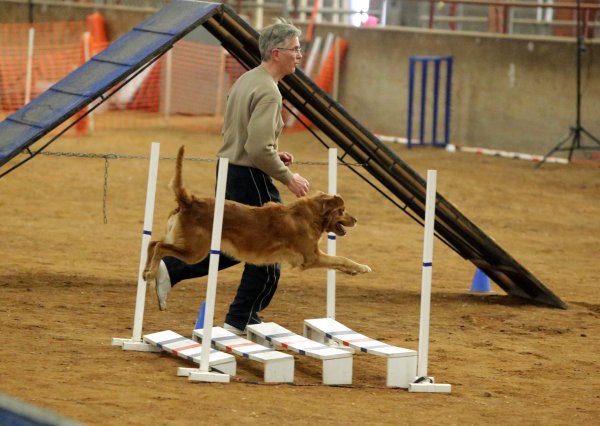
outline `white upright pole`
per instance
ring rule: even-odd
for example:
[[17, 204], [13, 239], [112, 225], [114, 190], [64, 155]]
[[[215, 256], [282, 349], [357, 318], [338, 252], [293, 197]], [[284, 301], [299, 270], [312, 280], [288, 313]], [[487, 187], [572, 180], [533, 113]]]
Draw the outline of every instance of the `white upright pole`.
[[264, 10], [263, 12], [264, 4], [264, 0], [257, 0], [256, 2], [255, 15], [256, 13], [255, 20], [255, 28], [259, 30], [263, 28]]
[[304, 71], [307, 76], [313, 77], [315, 64], [320, 50], [322, 38], [319, 36], [315, 36], [310, 50]]
[[308, 1], [306, 0], [300, 0], [300, 6], [299, 4], [300, 13], [299, 17], [300, 21], [306, 21], [307, 16], [306, 15], [306, 10], [308, 6]]
[[[335, 319], [336, 291], [336, 273], [335, 269], [327, 269], [327, 302], [326, 309], [328, 318]], [[329, 148], [329, 182], [328, 186], [329, 194], [333, 195], [337, 193], [337, 148]], [[332, 256], [336, 256], [336, 235], [331, 232], [328, 235], [328, 254]]]
[[205, 305], [204, 326], [203, 331], [200, 370], [191, 372], [189, 376], [189, 381], [222, 382], [229, 382], [229, 375], [215, 372], [209, 372], [209, 361], [211, 349], [212, 332], [214, 316], [214, 310], [216, 299], [217, 280], [221, 241], [225, 194], [227, 178], [228, 162], [228, 158], [219, 158], [215, 203], [209, 264], [209, 270]]
[[131, 339], [112, 338], [112, 345], [122, 346], [123, 350], [133, 350], [158, 352], [160, 349], [148, 344], [142, 343], [142, 330], [147, 283], [142, 276], [145, 266], [147, 258], [147, 250], [152, 234], [153, 215], [155, 202], [156, 185], [158, 170], [160, 147], [160, 143], [153, 142], [151, 147], [146, 200], [144, 221], [141, 246], [140, 261], [138, 272], [138, 280], [134, 318], [133, 331], [133, 335]]
[[33, 53], [35, 38], [35, 30], [32, 26], [29, 29], [27, 61], [25, 91], [24, 104], [27, 105], [31, 100], [32, 78], [32, 73], [33, 63], [32, 65], [33, 57]]
[[332, 98], [337, 101], [338, 99], [339, 78], [340, 64], [340, 38], [336, 35], [334, 40], [334, 74], [333, 79]]
[[[84, 32], [84, 41], [83, 45], [84, 49], [84, 62], [90, 61], [91, 55], [91, 36], [90, 32]], [[88, 115], [89, 127], [92, 132], [95, 130], [94, 115], [94, 111], [91, 111]]]
[[428, 360], [429, 329], [430, 325], [430, 307], [432, 272], [432, 264], [434, 233], [435, 215], [437, 170], [428, 170], [427, 175], [424, 236], [422, 275], [419, 340], [418, 346], [417, 369], [417, 377], [415, 383], [409, 384], [409, 390], [415, 392], [450, 392], [451, 386], [448, 384], [433, 384], [433, 378], [427, 376]]
[[164, 106], [165, 121], [168, 125], [171, 112], [172, 96], [172, 48], [166, 53], [165, 76], [165, 108]]
[[387, 0], [383, 0], [382, 2], [380, 20], [379, 25], [382, 26], [386, 26], [387, 22]]
[[327, 36], [326, 36], [320, 60], [318, 73], [321, 73], [323, 67], [325, 63], [327, 57], [334, 42], [334, 38], [335, 38], [334, 34], [330, 33], [329, 32]]
[[420, 321], [418, 352], [418, 366], [417, 373], [419, 377], [427, 376], [428, 352], [430, 317], [430, 303], [432, 272], [433, 239], [434, 233], [436, 184], [437, 171], [433, 170], [428, 170], [427, 175], [427, 181], [426, 200], [424, 238], [423, 254]]
[[223, 117], [223, 108], [224, 86], [225, 78], [226, 60], [226, 56], [228, 53], [223, 47], [220, 52], [220, 59], [219, 70], [217, 91], [215, 113], [215, 117]]
[[341, 0], [333, 0], [332, 9], [333, 7], [334, 11], [332, 14], [331, 22], [334, 23], [340, 23], [340, 13], [339, 13], [342, 6], [341, 5]]

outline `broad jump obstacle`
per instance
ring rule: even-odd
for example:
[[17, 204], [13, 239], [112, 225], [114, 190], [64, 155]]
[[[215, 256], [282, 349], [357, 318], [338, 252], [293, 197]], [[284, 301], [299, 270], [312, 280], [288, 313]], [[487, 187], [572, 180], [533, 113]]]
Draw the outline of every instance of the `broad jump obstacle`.
[[[275, 351], [272, 347], [281, 348], [322, 360], [323, 364], [323, 384], [330, 385], [352, 384], [352, 357], [355, 351], [388, 358], [387, 386], [402, 387], [414, 392], [450, 392], [450, 385], [435, 384], [433, 378], [427, 376], [427, 366], [430, 292], [431, 288], [431, 262], [433, 242], [433, 221], [435, 213], [435, 171], [428, 171], [426, 214], [418, 366], [417, 372], [417, 352], [383, 343], [354, 331], [335, 320], [335, 271], [327, 270], [327, 318], [304, 320], [304, 336], [298, 335], [275, 323], [263, 323], [246, 326], [249, 340], [235, 335], [220, 327], [213, 327], [214, 311], [228, 163], [228, 159], [220, 158], [219, 162], [206, 302], [204, 303], [203, 328], [194, 330], [191, 340], [170, 330], [148, 334], [141, 340], [146, 283], [141, 277], [146, 261], [147, 247], [150, 241], [158, 164], [159, 143], [152, 145], [147, 195], [133, 333], [132, 339], [113, 338], [113, 345], [121, 346], [125, 350], [152, 351], [163, 351], [199, 364], [201, 368], [178, 368], [178, 375], [188, 377], [190, 381], [227, 382], [236, 371], [235, 357], [218, 349], [265, 364], [264, 382], [293, 382], [294, 370], [294, 359], [291, 355]], [[329, 149], [329, 193], [336, 193], [337, 170], [337, 150]], [[328, 235], [328, 253], [335, 254], [335, 234]]]
[[[194, 340], [182, 336], [175, 332], [170, 330], [144, 335], [143, 339], [145, 343], [150, 344], [170, 354], [175, 355], [197, 364], [201, 364], [202, 348], [202, 344]], [[235, 375], [236, 371], [236, 365], [235, 358], [228, 354], [212, 349], [209, 356], [209, 361], [210, 367], [224, 374], [231, 375]], [[196, 371], [196, 369], [179, 367], [177, 375], [182, 376], [189, 376], [190, 373]]]
[[[212, 330], [212, 342], [213, 346], [222, 351], [231, 353], [260, 363], [264, 365], [264, 374], [263, 378], [265, 383], [292, 383], [294, 380], [294, 358], [292, 355], [277, 351], [236, 335], [221, 327], [214, 327]], [[204, 333], [204, 329], [197, 329], [193, 331], [193, 339], [196, 341], [203, 341]]]
[[322, 383], [326, 385], [347, 385], [352, 383], [352, 353], [344, 350], [319, 343], [297, 334], [273, 322], [266, 322], [264, 323], [249, 325], [246, 327], [249, 339], [262, 345], [275, 347], [290, 350], [300, 355], [315, 358], [322, 361]]

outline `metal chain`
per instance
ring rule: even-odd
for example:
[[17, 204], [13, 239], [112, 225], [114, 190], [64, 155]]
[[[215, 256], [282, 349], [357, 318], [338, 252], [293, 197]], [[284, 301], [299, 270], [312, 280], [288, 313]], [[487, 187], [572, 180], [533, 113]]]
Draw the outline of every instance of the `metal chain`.
[[[109, 160], [114, 159], [143, 159], [148, 160], [150, 156], [140, 155], [130, 155], [114, 154], [110, 153], [106, 154], [82, 153], [74, 152], [42, 152], [39, 154], [50, 156], [60, 156], [86, 158], [100, 158], [104, 159], [104, 171], [103, 194], [102, 202], [103, 220], [104, 224], [108, 223], [107, 205], [108, 189], [108, 180]], [[185, 161], [214, 162], [218, 160], [214, 158], [190, 157], [185, 157]], [[305, 162], [297, 162], [294, 164], [313, 166], [325, 166], [329, 164], [327, 162], [307, 161]], [[357, 163], [347, 163], [338, 161], [338, 166], [354, 166], [363, 167], [365, 164]], [[177, 157], [160, 157], [161, 160], [175, 160]]]
[[[308, 161], [306, 162], [296, 162], [293, 164], [302, 165], [306, 165], [313, 166], [311, 165], [322, 166], [326, 166], [330, 163], [326, 162]], [[362, 163], [350, 163], [342, 162], [338, 161], [337, 164], [339, 166], [352, 166], [361, 167], [366, 165]]]
[[[83, 153], [71, 152], [42, 152], [41, 155], [75, 157], [86, 158], [93, 158], [116, 159], [143, 159], [148, 160], [150, 156], [142, 155], [136, 155], [114, 154], [111, 153], [105, 154]], [[309, 161], [299, 161], [294, 163], [298, 165], [320, 166], [324, 166], [328, 165], [328, 162]], [[217, 158], [190, 157], [186, 157], [184, 161], [212, 162], [216, 162]], [[358, 163], [347, 163], [338, 161], [339, 166], [363, 166], [366, 164]], [[175, 160], [177, 157], [168, 156], [160, 157], [161, 160]]]
[[108, 176], [109, 158], [105, 156], [104, 161], [104, 177], [103, 198], [103, 219], [105, 225], [108, 221], [107, 216], [107, 205], [108, 181]]
[[[40, 155], [55, 156], [75, 157], [86, 158], [93, 158], [116, 159], [143, 159], [148, 160], [150, 156], [144, 155], [137, 155], [115, 154], [110, 153], [106, 154], [85, 153], [71, 152], [41, 152]], [[186, 157], [185, 160], [188, 161], [213, 162], [217, 161], [216, 159], [212, 158], [190, 157]], [[175, 160], [177, 157], [160, 157], [161, 160]]]

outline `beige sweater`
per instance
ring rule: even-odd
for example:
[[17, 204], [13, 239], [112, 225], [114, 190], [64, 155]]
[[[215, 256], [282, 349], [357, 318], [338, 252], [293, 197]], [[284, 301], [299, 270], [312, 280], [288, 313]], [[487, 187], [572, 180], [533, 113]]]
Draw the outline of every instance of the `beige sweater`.
[[258, 168], [275, 179], [285, 184], [291, 181], [293, 174], [278, 156], [278, 138], [283, 128], [283, 121], [281, 116], [282, 104], [282, 97], [277, 86], [277, 82], [266, 69], [260, 66], [245, 73], [235, 82], [228, 95], [224, 121], [223, 136], [224, 142], [218, 153], [219, 157], [228, 158], [231, 164]]

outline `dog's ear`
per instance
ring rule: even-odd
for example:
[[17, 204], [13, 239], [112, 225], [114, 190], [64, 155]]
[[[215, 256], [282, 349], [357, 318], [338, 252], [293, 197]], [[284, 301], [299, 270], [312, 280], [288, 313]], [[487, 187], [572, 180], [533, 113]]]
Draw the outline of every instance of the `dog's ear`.
[[334, 196], [324, 194], [323, 198], [322, 207], [322, 212], [324, 213], [328, 213], [332, 211], [337, 208], [341, 207], [345, 204], [343, 200], [340, 196], [336, 195], [332, 195]]

